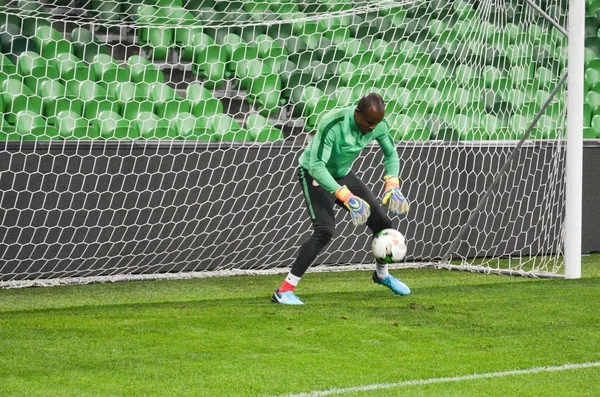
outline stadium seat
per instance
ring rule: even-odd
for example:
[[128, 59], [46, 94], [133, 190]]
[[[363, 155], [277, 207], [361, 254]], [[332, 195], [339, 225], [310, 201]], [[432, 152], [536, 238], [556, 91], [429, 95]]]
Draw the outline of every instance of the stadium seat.
[[210, 124], [208, 117], [197, 117], [187, 112], [181, 112], [174, 118], [169, 120], [169, 129], [176, 134], [177, 139], [188, 140], [210, 141], [212, 137], [213, 128]]
[[200, 34], [203, 39], [201, 40], [202, 44], [198, 45], [195, 49], [194, 56], [194, 61], [192, 65], [192, 71], [199, 79], [203, 80], [206, 87], [210, 89], [221, 87], [224, 82], [226, 67], [228, 60], [226, 52], [222, 50], [221, 46], [217, 44], [209, 37], [204, 34]]
[[56, 128], [61, 139], [70, 140], [85, 139], [83, 140], [94, 139], [99, 137], [98, 131], [91, 126], [86, 119], [83, 118], [75, 112], [67, 111], [62, 111], [47, 119], [50, 125], [51, 124]]
[[172, 119], [177, 118], [179, 113], [189, 113], [191, 109], [191, 105], [190, 102], [179, 96], [174, 89], [166, 84], [156, 82], [150, 85], [150, 94], [149, 98], [153, 103], [154, 113], [161, 118]]
[[584, 127], [583, 130], [583, 139], [596, 139], [600, 138], [600, 135], [597, 135], [596, 131], [591, 127]]
[[201, 85], [197, 83], [191, 83], [186, 89], [186, 100], [190, 103], [191, 107], [190, 113], [197, 117], [209, 117], [214, 115], [223, 113], [223, 105], [221, 101], [213, 97], [211, 93]]
[[306, 119], [305, 124], [306, 129], [310, 131], [315, 127], [322, 114], [332, 109], [336, 106], [336, 101], [329, 98], [319, 89], [313, 86], [298, 86], [292, 90], [290, 102], [293, 106], [292, 113], [295, 117], [303, 117]]
[[585, 127], [589, 127], [591, 122], [592, 114], [592, 110], [591, 106], [587, 103], [584, 102], [584, 107], [583, 126]]
[[220, 45], [221, 49], [225, 52], [226, 64], [226, 77], [229, 78], [233, 77], [235, 74], [236, 63], [234, 60], [233, 54], [241, 47], [245, 48], [247, 44], [240, 36], [233, 33], [228, 33], [216, 37], [216, 42]]
[[448, 121], [452, 119], [445, 119], [435, 114], [430, 114], [425, 121], [425, 124], [428, 131], [430, 131], [430, 140], [454, 141], [458, 140], [458, 136], [456, 132]]
[[153, 61], [157, 62], [166, 60], [170, 50], [174, 48], [175, 42], [174, 29], [164, 25], [160, 9], [148, 4], [141, 4], [130, 8], [130, 17], [139, 27], [136, 29], [138, 42], [150, 56]]
[[100, 112], [110, 111], [119, 112], [119, 105], [115, 102], [113, 98], [110, 98], [105, 89], [95, 82], [88, 80], [80, 81], [72, 80], [66, 82], [67, 97], [80, 99], [84, 105], [84, 117], [87, 119], [92, 119], [97, 117]]
[[[430, 110], [430, 114], [438, 117], [442, 120], [449, 123], [455, 115], [459, 113], [459, 109], [458, 105], [454, 102], [450, 100], [443, 100], [433, 105], [432, 109]], [[432, 134], [434, 130], [437, 131], [436, 127], [432, 132]]]
[[74, 113], [80, 118], [83, 114], [83, 109], [84, 105], [82, 101], [76, 98], [70, 98], [67, 96], [66, 87], [57, 79], [42, 78], [37, 81], [34, 93], [42, 99], [43, 111], [43, 115], [47, 117], [51, 117], [66, 111]]
[[131, 121], [131, 127], [136, 129], [140, 138], [153, 140], [156, 139], [177, 139], [177, 132], [175, 128], [169, 128], [169, 121], [165, 119], [160, 118], [151, 112], [140, 112]]
[[600, 137], [600, 115], [594, 115], [592, 118], [591, 123], [590, 125], [594, 132], [596, 137]]
[[120, 66], [111, 56], [104, 54], [98, 54], [91, 59], [90, 66], [97, 82], [103, 86], [115, 82], [129, 82], [131, 78], [130, 70]]
[[476, 140], [488, 140], [488, 135], [484, 128], [481, 128], [479, 122], [466, 115], [462, 114], [455, 114], [451, 121], [451, 125], [458, 135], [458, 139], [461, 140], [471, 141]]
[[73, 46], [73, 52], [76, 57], [90, 63], [92, 62], [94, 57], [99, 54], [108, 54], [108, 52], [105, 45], [99, 42], [90, 31], [82, 27], [77, 27], [71, 33], [71, 42]]
[[4, 118], [11, 124], [16, 125], [17, 114], [21, 112], [25, 112], [41, 115], [43, 110], [42, 99], [38, 96], [34, 95], [32, 91], [18, 79], [12, 77], [3, 81], [0, 86], [0, 92], [3, 99], [2, 101], [4, 105]]
[[600, 93], [593, 91], [588, 91], [585, 95], [585, 103], [589, 104], [592, 110], [592, 114], [595, 115], [600, 114]]
[[18, 56], [16, 64], [19, 75], [26, 79], [34, 80], [43, 77], [54, 79], [59, 79], [59, 71], [45, 59], [36, 53], [31, 51], [25, 51]]
[[260, 142], [271, 142], [283, 140], [284, 136], [280, 129], [276, 128], [264, 117], [259, 114], [250, 114], [247, 119], [245, 125], [250, 140]]
[[131, 128], [130, 122], [122, 118], [118, 113], [111, 111], [100, 111], [95, 118], [91, 118], [90, 122], [94, 129], [98, 131], [100, 138], [109, 140], [112, 139], [120, 140], [125, 139], [134, 139], [139, 137], [139, 134], [136, 128]]
[[150, 84], [156, 82], [165, 83], [164, 73], [146, 59], [138, 55], [133, 55], [128, 58], [126, 63], [130, 76], [132, 82], [137, 84], [142, 82]]
[[263, 34], [256, 37], [255, 45], [257, 46], [258, 53], [258, 57], [271, 67], [272, 70], [276, 70], [279, 68], [278, 64], [284, 61], [288, 58], [288, 53], [286, 49], [280, 44], [267, 35]]
[[41, 55], [46, 59], [51, 60], [55, 58], [60, 54], [68, 54], [72, 52], [72, 44], [67, 40], [57, 31], [49, 26], [41, 26], [36, 30], [34, 38]]
[[282, 87], [282, 83], [278, 74], [269, 74], [259, 76], [253, 79], [247, 89], [247, 100], [264, 116], [276, 116], [279, 112], [279, 106], [284, 104], [287, 101], [281, 97]]
[[247, 132], [232, 118], [229, 115], [221, 114], [208, 119], [213, 130], [211, 137], [211, 140], [225, 142], [244, 142], [247, 138]]
[[81, 81], [88, 80], [96, 81], [96, 77], [93, 73], [89, 66], [75, 55], [71, 53], [60, 53], [54, 59], [50, 59], [48, 62], [58, 70], [60, 77], [63, 81], [77, 80]]
[[47, 124], [45, 120], [40, 114], [26, 110], [18, 112], [15, 116], [15, 123], [16, 132], [21, 136], [23, 140], [43, 140], [58, 139], [59, 137], [58, 132], [55, 127]]

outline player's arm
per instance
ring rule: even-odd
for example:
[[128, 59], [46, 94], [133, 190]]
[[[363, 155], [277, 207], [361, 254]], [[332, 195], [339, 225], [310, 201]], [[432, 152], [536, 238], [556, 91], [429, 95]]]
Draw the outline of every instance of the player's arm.
[[[389, 132], [389, 126], [386, 132], [377, 138], [377, 140], [383, 152], [385, 173], [384, 179], [385, 183], [384, 192], [382, 200], [383, 205], [388, 207], [389, 211], [396, 215], [406, 214], [409, 209], [408, 202], [400, 190], [399, 171], [399, 158], [395, 144]], [[387, 123], [384, 124], [387, 128]]]
[[351, 193], [347, 187], [339, 185], [335, 179], [328, 171], [326, 165], [330, 158], [334, 141], [334, 136], [333, 132], [328, 131], [319, 126], [317, 133], [313, 139], [318, 139], [313, 146], [310, 154], [309, 171], [310, 175], [326, 190], [335, 196], [347, 208], [351, 215], [352, 221], [355, 226], [366, 223], [370, 214], [370, 207], [368, 203], [357, 196]]

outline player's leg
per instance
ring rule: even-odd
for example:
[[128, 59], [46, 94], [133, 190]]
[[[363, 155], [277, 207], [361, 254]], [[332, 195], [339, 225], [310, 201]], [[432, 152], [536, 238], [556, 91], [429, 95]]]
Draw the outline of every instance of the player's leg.
[[302, 304], [294, 294], [295, 288], [306, 271], [314, 261], [318, 255], [330, 241], [335, 231], [335, 214], [333, 209], [335, 197], [320, 186], [313, 179], [304, 169], [300, 168], [298, 174], [298, 178], [302, 191], [308, 213], [312, 221], [313, 230], [311, 235], [300, 247], [290, 271], [285, 280], [278, 290], [273, 295], [273, 301], [279, 303], [288, 303], [281, 300], [288, 300], [295, 303], [289, 304]]
[[[346, 185], [351, 192], [366, 201], [371, 206], [371, 214], [366, 224], [371, 230], [374, 236], [382, 230], [393, 227], [392, 221], [385, 210], [381, 205], [378, 199], [368, 187], [352, 172], [339, 181], [340, 184]], [[387, 263], [382, 263], [376, 262], [376, 268], [372, 276], [374, 282], [385, 286], [392, 290], [395, 294], [406, 295], [410, 294], [410, 289], [398, 279], [389, 274]]]

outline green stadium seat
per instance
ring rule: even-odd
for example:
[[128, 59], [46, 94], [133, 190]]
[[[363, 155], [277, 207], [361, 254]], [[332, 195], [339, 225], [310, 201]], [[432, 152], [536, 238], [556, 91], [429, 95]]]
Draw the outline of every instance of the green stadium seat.
[[587, 103], [584, 103], [583, 108], [584, 106], [583, 126], [586, 127], [590, 127], [591, 123], [592, 114], [592, 110], [591, 106]]
[[136, 129], [140, 138], [152, 140], [157, 139], [176, 139], [178, 136], [178, 131], [174, 128], [169, 128], [169, 121], [165, 119], [160, 118], [151, 112], [140, 112], [131, 121], [131, 127]]
[[588, 91], [585, 95], [585, 103], [589, 104], [592, 110], [592, 115], [596, 115], [600, 114], [600, 93], [593, 91]]
[[594, 135], [599, 138], [600, 134], [600, 115], [594, 115], [591, 120], [591, 121], [590, 125], [594, 132]]
[[213, 130], [211, 137], [211, 140], [225, 142], [243, 142], [247, 140], [247, 133], [230, 115], [220, 114], [209, 119]]
[[0, 83], [7, 79], [11, 77], [18, 78], [17, 73], [17, 68], [13, 62], [6, 56], [0, 52]]
[[222, 50], [220, 45], [215, 43], [212, 39], [204, 34], [200, 34], [202, 43], [195, 48], [194, 57], [194, 62], [192, 65], [192, 71], [199, 79], [203, 80], [206, 87], [213, 89], [222, 86], [224, 82], [228, 60], [226, 52]]
[[146, 95], [144, 83], [137, 84], [127, 81], [124, 82], [113, 82], [105, 85], [108, 97], [114, 99], [118, 105], [117, 112], [123, 117], [129, 120], [135, 119], [140, 112], [153, 112], [153, 105]]
[[484, 128], [481, 128], [478, 120], [474, 120], [470, 117], [466, 115], [462, 114], [456, 114], [452, 119], [450, 123], [451, 125], [458, 135], [458, 139], [461, 140], [471, 141], [476, 140], [488, 140], [488, 135]]
[[50, 59], [48, 62], [58, 70], [60, 77], [63, 81], [77, 80], [80, 81], [89, 80], [96, 81], [96, 77], [93, 72], [85, 62], [84, 62], [75, 55], [70, 53], [60, 53], [54, 59]]
[[585, 81], [591, 90], [596, 91], [600, 91], [600, 69], [592, 68], [587, 68], [584, 75]]
[[533, 139], [557, 139], [559, 135], [559, 129], [560, 125], [557, 119], [547, 115], [542, 115], [539, 119], [535, 129], [536, 134], [534, 135]]
[[26, 79], [36, 79], [44, 77], [54, 79], [59, 79], [59, 71], [45, 59], [36, 53], [31, 51], [27, 51], [22, 53], [18, 56], [16, 65], [19, 74]]
[[501, 140], [510, 139], [510, 134], [508, 129], [504, 125], [501, 119], [493, 115], [484, 114], [481, 124], [482, 128], [484, 128], [486, 132], [488, 140]]
[[[230, 78], [235, 75], [236, 62], [234, 60], [234, 53], [240, 48], [246, 48], [247, 44], [241, 37], [233, 33], [228, 33], [223, 35], [217, 36], [216, 41], [221, 47], [221, 48], [225, 53], [225, 57], [227, 61], [226, 66], [226, 77]], [[244, 50], [239, 50], [238, 55], [243, 51]]]
[[600, 134], [596, 134], [598, 133], [591, 127], [584, 127], [583, 130], [583, 139], [598, 139], [600, 138]]
[[459, 106], [454, 102], [450, 100], [443, 100], [433, 105], [432, 109], [430, 110], [430, 114], [438, 117], [442, 120], [448, 123], [452, 120], [455, 115], [459, 113]]
[[191, 105], [190, 102], [179, 96], [174, 89], [166, 84], [160, 83], [154, 83], [150, 85], [150, 94], [149, 99], [154, 103], [154, 113], [161, 118], [172, 119], [177, 118], [179, 113], [189, 113], [191, 109]]
[[77, 27], [71, 33], [71, 42], [73, 46], [73, 52], [76, 57], [85, 61], [91, 63], [96, 55], [101, 54], [108, 54], [108, 52], [105, 45], [99, 42], [90, 31], [82, 27]]
[[[155, 82], [164, 83], [165, 81], [164, 74], [153, 64], [143, 57], [138, 55], [133, 55], [128, 58], [126, 63], [132, 83], [142, 83], [142, 82], [150, 84]], [[124, 81], [123, 79], [119, 79], [119, 81]], [[124, 73], [121, 77], [125, 77]]]
[[247, 119], [245, 125], [250, 140], [260, 142], [271, 142], [280, 141], [284, 139], [283, 133], [268, 121], [268, 119], [258, 114], [250, 114]]
[[34, 39], [35, 39], [41, 55], [46, 59], [51, 60], [55, 58], [60, 54], [68, 54], [72, 52], [72, 44], [67, 40], [57, 31], [49, 26], [41, 26], [36, 30]]
[[338, 102], [327, 97], [320, 89], [313, 86], [298, 86], [292, 90], [290, 102], [293, 106], [292, 113], [295, 117], [303, 117], [306, 119], [305, 126], [308, 131], [313, 130], [322, 114], [334, 108]]
[[263, 34], [257, 37], [255, 42], [257, 47], [258, 53], [258, 57], [261, 59], [273, 69], [271, 70], [277, 70], [279, 63], [283, 62], [288, 58], [288, 54], [287, 50], [279, 43], [267, 35]]
[[34, 95], [32, 91], [19, 79], [13, 78], [8, 78], [1, 83], [0, 88], [0, 92], [2, 96], [2, 101], [4, 105], [4, 118], [11, 124], [16, 125], [17, 114], [21, 112], [27, 112], [41, 115], [43, 110], [42, 99], [38, 96]]
[[73, 80], [66, 82], [67, 97], [80, 99], [84, 105], [84, 118], [89, 119], [97, 118], [99, 113], [108, 111], [119, 112], [119, 104], [114, 101], [114, 99], [109, 96], [105, 89], [95, 82], [88, 80], [80, 81]]
[[165, 25], [173, 26], [173, 32], [174, 48], [179, 49], [179, 57], [181, 61], [189, 62], [193, 60], [194, 50], [195, 45], [194, 38], [197, 33], [202, 33], [202, 27], [200, 22], [196, 20], [195, 16], [189, 11], [178, 5], [165, 5], [158, 9], [158, 13], [165, 21]]
[[212, 93], [200, 84], [196, 83], [190, 83], [186, 89], [186, 99], [191, 103], [191, 113], [198, 117], [204, 114], [208, 116], [216, 114], [223, 113], [223, 106], [222, 102], [213, 97]]
[[282, 83], [278, 74], [268, 74], [259, 76], [253, 79], [248, 89], [247, 96], [248, 100], [264, 116], [276, 116], [279, 112], [279, 106], [284, 104], [286, 101], [281, 97], [282, 87]]
[[53, 125], [56, 128], [61, 139], [70, 140], [81, 140], [94, 139], [99, 137], [98, 131], [91, 126], [86, 119], [83, 118], [75, 112], [67, 111], [62, 111], [47, 119], [48, 123]]
[[454, 141], [458, 140], [458, 135], [451, 125], [450, 123], [451, 119], [447, 119], [443, 118], [436, 114], [430, 114], [425, 121], [426, 128], [430, 133], [430, 140]]
[[351, 40], [350, 30], [349, 28], [352, 24], [352, 20], [351, 16], [331, 16], [333, 17], [319, 19], [317, 29], [322, 33], [324, 37], [328, 39], [335, 45]]
[[498, 91], [504, 91], [508, 88], [509, 84], [509, 80], [505, 75], [502, 70], [494, 66], [485, 66], [482, 75], [485, 86], [487, 88]]
[[131, 72], [126, 68], [122, 67], [110, 56], [106, 54], [98, 54], [92, 58], [90, 66], [94, 75], [97, 80], [97, 82], [103, 86], [115, 82], [129, 82], [131, 79]]
[[121, 117], [118, 113], [111, 111], [102, 111], [97, 114], [97, 117], [91, 119], [90, 123], [99, 133], [99, 138], [110, 140], [114, 139], [118, 140], [131, 139], [135, 139], [139, 137], [139, 134], [136, 128], [131, 128], [130, 122]]
[[[525, 116], [521, 114], [516, 114], [511, 116], [509, 121], [509, 125], [510, 137], [506, 139], [521, 139], [525, 133], [529, 128], [531, 124], [532, 118], [531, 116]], [[534, 134], [534, 132], [532, 129], [531, 133]]]
[[7, 122], [4, 118], [0, 118], [0, 142], [13, 141], [22, 141], [22, 136], [16, 132], [15, 126]]
[[82, 101], [76, 98], [70, 98], [67, 96], [66, 87], [57, 79], [40, 78], [37, 82], [36, 86], [33, 91], [42, 99], [43, 111], [43, 115], [47, 117], [51, 117], [66, 111], [74, 113], [79, 117], [82, 117], [84, 105]]
[[211, 141], [213, 128], [210, 124], [209, 118], [205, 117], [197, 117], [187, 112], [181, 112], [174, 118], [169, 120], [169, 129], [175, 132], [177, 139], [186, 140], [190, 140]]
[[24, 110], [18, 112], [15, 117], [15, 123], [16, 132], [21, 136], [23, 140], [43, 140], [58, 139], [59, 137], [58, 132], [55, 127], [47, 124], [45, 119], [39, 114], [31, 111]]
[[137, 33], [138, 44], [143, 47], [145, 51], [150, 53], [150, 58], [157, 62], [166, 60], [170, 50], [174, 48], [175, 44], [175, 33], [173, 28], [165, 26], [165, 21], [159, 8], [153, 6], [148, 4], [141, 4], [130, 8], [130, 18], [138, 24]]

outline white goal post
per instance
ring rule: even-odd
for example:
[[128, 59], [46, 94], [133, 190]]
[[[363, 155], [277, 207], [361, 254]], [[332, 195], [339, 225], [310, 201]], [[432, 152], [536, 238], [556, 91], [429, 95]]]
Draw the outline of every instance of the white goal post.
[[[394, 268], [431, 267], [536, 277], [581, 278], [582, 127], [585, 2], [578, 0], [434, 0], [429, 1], [353, 0], [149, 0], [137, 2], [78, 0], [16, 0], [0, 5], [0, 105], [4, 111], [0, 126], [0, 288], [138, 280], [173, 279], [287, 272], [297, 249], [312, 230], [297, 180], [297, 159], [322, 116], [332, 110], [355, 105], [364, 94], [377, 91], [386, 101], [386, 113], [400, 157], [402, 190], [412, 204], [409, 216], [394, 219], [394, 226], [408, 238], [408, 257]], [[333, 271], [372, 268], [368, 229], [352, 227], [345, 213], [338, 211], [336, 236], [309, 271]], [[379, 147], [371, 144], [360, 156], [352, 169], [379, 195], [382, 188], [383, 165]]]

